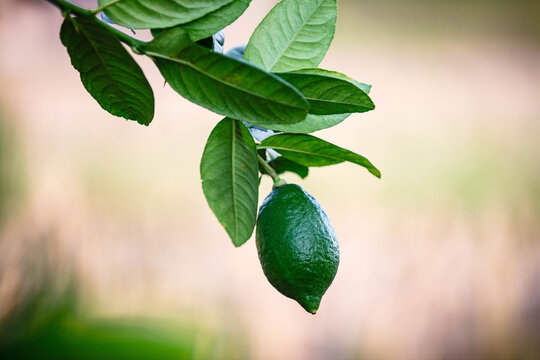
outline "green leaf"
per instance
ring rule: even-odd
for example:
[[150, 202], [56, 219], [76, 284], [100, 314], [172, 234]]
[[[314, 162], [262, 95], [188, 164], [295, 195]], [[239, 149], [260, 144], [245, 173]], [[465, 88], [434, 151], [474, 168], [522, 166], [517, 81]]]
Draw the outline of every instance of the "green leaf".
[[310, 135], [300, 134], [278, 134], [263, 140], [259, 148], [272, 148], [286, 158], [307, 167], [319, 167], [337, 164], [347, 161], [357, 164], [366, 168], [370, 173], [379, 178], [381, 177], [380, 171], [368, 160], [364, 157], [348, 150], [337, 146], [316, 137]]
[[324, 76], [342, 80], [349, 82], [353, 84], [359, 88], [364, 92], [369, 95], [372, 87], [371, 85], [365, 84], [351, 78], [344, 74], [334, 71], [327, 70], [316, 68], [307, 68], [296, 71], [291, 72], [294, 73], [298, 73], [314, 75]]
[[202, 157], [200, 169], [203, 191], [210, 207], [231, 238], [235, 246], [241, 246], [251, 237], [256, 221], [258, 198], [258, 165], [256, 147], [254, 141], [246, 127], [239, 121], [228, 118], [224, 118], [214, 129], [208, 140]]
[[300, 92], [285, 81], [276, 76], [244, 62], [211, 51], [195, 44], [186, 48], [175, 58], [165, 57], [159, 54], [147, 53], [156, 57], [156, 64], [164, 77], [174, 90], [187, 99], [216, 113], [245, 121], [271, 129], [276, 124], [291, 124], [304, 120], [307, 114], [309, 105]]
[[191, 40], [195, 42], [211, 36], [232, 23], [243, 14], [250, 4], [251, 0], [233, 0], [232, 2], [198, 19], [184, 25], [183, 26], [185, 30], [189, 33]]
[[[345, 114], [321, 115], [308, 114], [305, 120], [301, 122], [293, 124], [284, 124], [276, 125], [274, 129], [280, 131], [295, 133], [308, 133], [332, 127], [340, 123], [350, 116], [350, 112]], [[318, 75], [322, 75], [332, 77], [350, 82], [369, 95], [372, 86], [361, 83], [340, 73], [336, 72], [319, 69], [304, 69], [299, 71], [302, 72]]]
[[334, 35], [337, 17], [337, 5], [336, 0], [283, 0], [276, 5], [263, 20], [255, 30], [248, 44], [244, 55], [244, 59], [269, 71], [276, 72], [286, 72], [306, 68], [317, 67], [323, 59], [332, 41]]
[[[212, 36], [232, 23], [247, 9], [251, 1], [252, 0], [233, 0], [232, 2], [206, 15], [188, 23], [177, 26], [186, 31], [193, 42], [197, 42], [202, 45], [211, 48], [210, 43], [213, 48], [213, 41]], [[152, 32], [155, 36], [158, 29], [153, 29]]]
[[342, 122], [352, 114], [317, 115], [309, 114], [308, 115], [305, 120], [299, 123], [294, 124], [280, 125], [276, 125], [273, 130], [286, 132], [291, 133], [305, 134], [310, 133], [324, 129], [332, 127]]
[[71, 18], [67, 17], [62, 25], [60, 35], [62, 42], [66, 47], [71, 59], [72, 65], [79, 71], [82, 83], [86, 89], [104, 109], [114, 115], [137, 121], [141, 124], [148, 125], [152, 120], [154, 113], [154, 98], [152, 90], [142, 70], [115, 37], [96, 23], [97, 19], [84, 17]]
[[[278, 174], [282, 174], [286, 172], [291, 172], [296, 174], [304, 180], [309, 174], [309, 168], [283, 157], [279, 157], [275, 159], [268, 162], [268, 163]], [[259, 169], [263, 175], [267, 173], [264, 168], [260, 165]]]
[[157, 53], [169, 57], [177, 57], [183, 49], [192, 44], [192, 42], [186, 31], [180, 27], [174, 27], [166, 30], [153, 30], [152, 32], [155, 37], [154, 39], [143, 46], [141, 50], [146, 53]]
[[277, 75], [298, 89], [306, 98], [310, 104], [309, 114], [326, 115], [367, 112], [374, 109], [375, 107], [369, 96], [359, 87], [351, 81], [339, 78], [335, 76], [329, 76], [326, 72], [314, 69], [318, 71], [298, 71], [275, 74]]
[[98, 3], [100, 7], [110, 4], [105, 10], [106, 15], [116, 23], [127, 27], [140, 29], [153, 28], [165, 28], [187, 23], [196, 20], [233, 2], [233, 0], [119, 0], [99, 0]]

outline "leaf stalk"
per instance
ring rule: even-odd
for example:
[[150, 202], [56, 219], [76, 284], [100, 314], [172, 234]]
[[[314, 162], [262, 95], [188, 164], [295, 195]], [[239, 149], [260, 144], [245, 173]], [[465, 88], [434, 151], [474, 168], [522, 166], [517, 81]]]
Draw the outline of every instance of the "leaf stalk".
[[273, 180], [274, 184], [274, 187], [278, 187], [283, 186], [287, 184], [285, 180], [281, 179], [276, 171], [269, 165], [267, 161], [266, 161], [259, 155], [257, 155], [259, 163], [260, 163], [267, 173]]
[[[119, 30], [114, 27], [109, 25], [102, 21], [98, 20], [94, 15], [102, 10], [99, 8], [92, 10], [85, 9], [65, 0], [45, 0], [61, 9], [63, 13], [72, 13], [81, 16], [91, 17], [91, 18], [95, 19], [96, 23], [111, 33], [120, 41], [131, 47], [137, 54], [137, 50], [140, 50], [146, 42], [134, 38]], [[113, 4], [114, 3], [110, 3], [105, 6], [101, 7], [104, 8]]]

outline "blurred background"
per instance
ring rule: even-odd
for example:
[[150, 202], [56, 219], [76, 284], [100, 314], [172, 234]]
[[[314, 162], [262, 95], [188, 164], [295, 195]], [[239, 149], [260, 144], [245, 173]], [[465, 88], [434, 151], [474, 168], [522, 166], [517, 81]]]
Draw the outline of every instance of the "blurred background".
[[[199, 162], [208, 135], [220, 117], [181, 98], [167, 86], [149, 59], [136, 57], [153, 85], [157, 103], [154, 122], [148, 128], [109, 115], [86, 93], [57, 35], [62, 19], [58, 10], [43, 0], [1, 0], [0, 11], [0, 358], [155, 359], [540, 359], [540, 3], [536, 1], [340, 0], [336, 38], [321, 67], [342, 72], [374, 87], [371, 94], [378, 108], [374, 112], [352, 116], [340, 125], [315, 135], [367, 156], [384, 173], [381, 181], [350, 163], [312, 171], [305, 182], [291, 174], [287, 179], [300, 184], [323, 204], [337, 232], [342, 254], [340, 269], [316, 316], [311, 316], [271, 287], [259, 266], [254, 239], [236, 250], [207, 206], [200, 186]], [[247, 42], [252, 31], [277, 1], [254, 0], [245, 15], [226, 30], [226, 50]], [[266, 178], [261, 186], [261, 201], [272, 187]], [[92, 8], [95, 1], [77, 1]]]

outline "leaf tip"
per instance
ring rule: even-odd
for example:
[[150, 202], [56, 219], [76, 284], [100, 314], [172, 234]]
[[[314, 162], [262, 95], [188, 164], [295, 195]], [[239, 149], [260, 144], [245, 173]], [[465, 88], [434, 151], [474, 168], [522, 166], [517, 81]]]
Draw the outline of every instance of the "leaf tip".
[[147, 120], [145, 119], [125, 119], [128, 120], [135, 120], [138, 124], [148, 127], [152, 121], [152, 119]]
[[381, 179], [382, 175], [380, 171], [378, 169], [374, 168], [373, 169], [369, 169], [369, 172], [379, 179]]
[[235, 247], [235, 248], [239, 248], [246, 243], [249, 239], [243, 239], [237, 238], [235, 239], [231, 237], [232, 242]]

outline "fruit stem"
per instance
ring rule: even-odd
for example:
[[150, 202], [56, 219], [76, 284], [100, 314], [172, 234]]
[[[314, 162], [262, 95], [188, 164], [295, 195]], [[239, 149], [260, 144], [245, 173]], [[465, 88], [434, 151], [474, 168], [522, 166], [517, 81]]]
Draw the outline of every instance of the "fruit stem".
[[274, 188], [286, 185], [287, 183], [285, 180], [281, 179], [276, 171], [269, 165], [267, 161], [266, 161], [259, 155], [257, 155], [259, 163], [260, 163], [267, 173], [268, 175], [272, 177], [274, 184]]

